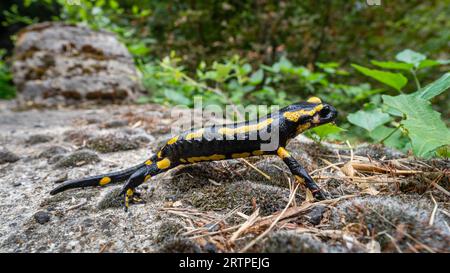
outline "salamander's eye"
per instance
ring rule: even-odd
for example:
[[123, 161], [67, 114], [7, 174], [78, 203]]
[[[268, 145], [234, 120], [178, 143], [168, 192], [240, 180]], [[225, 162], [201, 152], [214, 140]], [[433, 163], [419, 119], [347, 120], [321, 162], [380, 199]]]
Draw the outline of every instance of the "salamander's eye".
[[330, 115], [331, 110], [329, 106], [325, 106], [320, 110], [319, 115], [322, 117], [327, 117], [328, 115], [329, 113]]

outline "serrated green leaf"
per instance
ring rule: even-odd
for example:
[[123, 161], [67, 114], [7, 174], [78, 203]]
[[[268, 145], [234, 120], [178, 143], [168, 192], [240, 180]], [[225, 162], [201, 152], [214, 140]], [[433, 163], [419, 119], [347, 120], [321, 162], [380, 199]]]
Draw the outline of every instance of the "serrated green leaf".
[[391, 120], [390, 116], [387, 114], [382, 112], [381, 109], [375, 109], [370, 111], [366, 111], [360, 110], [347, 116], [347, 119], [353, 124], [363, 128], [370, 132], [371, 131], [375, 129], [375, 128], [388, 122]]
[[378, 70], [370, 69], [356, 64], [352, 64], [352, 68], [353, 67], [360, 72], [365, 75], [373, 78], [380, 82], [381, 82], [389, 86], [390, 86], [399, 91], [407, 84], [407, 78], [402, 75], [403, 74], [397, 73], [387, 72]]
[[389, 61], [385, 62], [373, 60], [371, 63], [379, 67], [387, 69], [404, 70], [408, 71], [414, 67], [414, 65], [408, 63], [398, 62]]
[[450, 88], [450, 72], [446, 73], [442, 77], [430, 84], [423, 88], [417, 92], [416, 92], [418, 97], [427, 100], [429, 100], [445, 91]]
[[426, 59], [426, 56], [422, 54], [409, 49], [406, 49], [396, 55], [396, 59], [399, 61], [414, 65], [416, 67], [418, 67], [422, 61]]
[[408, 133], [408, 136], [411, 140], [412, 147], [414, 154], [420, 157], [430, 157], [433, 151], [442, 146], [450, 144], [450, 132], [440, 117], [440, 113], [434, 111], [428, 101], [413, 95], [406, 95], [392, 96], [382, 95], [385, 104], [402, 112], [407, 117], [401, 123]]

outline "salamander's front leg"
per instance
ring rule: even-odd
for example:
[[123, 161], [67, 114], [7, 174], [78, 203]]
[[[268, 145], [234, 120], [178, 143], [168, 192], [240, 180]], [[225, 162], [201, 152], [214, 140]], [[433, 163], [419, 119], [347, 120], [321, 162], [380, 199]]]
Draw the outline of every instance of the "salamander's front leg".
[[278, 156], [282, 159], [289, 168], [291, 172], [295, 177], [298, 182], [304, 184], [311, 192], [316, 199], [321, 200], [327, 199], [323, 193], [318, 186], [303, 167], [287, 152], [285, 148], [281, 147], [277, 151]]
[[146, 161], [145, 166], [139, 169], [134, 173], [130, 177], [123, 187], [121, 193], [123, 195], [124, 199], [125, 210], [127, 210], [129, 206], [130, 202], [137, 203], [142, 202], [139, 197], [135, 189], [140, 185], [148, 180], [152, 177], [156, 175], [166, 171], [178, 165], [175, 163], [171, 162], [169, 158], [163, 158], [161, 159], [154, 157]]
[[127, 211], [130, 203], [141, 203], [143, 199], [140, 199], [140, 194], [134, 189], [138, 186], [144, 182], [150, 177], [148, 175], [149, 167], [147, 166], [137, 170], [136, 172], [132, 174], [124, 186], [123, 186], [121, 194], [124, 198], [124, 205], [125, 211]]

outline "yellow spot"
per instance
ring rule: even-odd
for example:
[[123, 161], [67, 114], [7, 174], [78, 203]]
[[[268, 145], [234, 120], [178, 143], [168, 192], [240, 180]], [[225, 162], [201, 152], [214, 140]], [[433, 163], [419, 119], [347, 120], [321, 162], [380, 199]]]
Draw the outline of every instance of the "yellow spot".
[[278, 148], [277, 152], [278, 156], [282, 158], [282, 159], [288, 157], [290, 157], [290, 155], [283, 147], [279, 147], [281, 148]]
[[160, 169], [165, 169], [169, 168], [171, 163], [169, 159], [167, 158], [165, 158], [157, 162], [157, 167]]
[[315, 103], [318, 104], [322, 103], [321, 99], [317, 97], [312, 97], [308, 99], [307, 102], [311, 103]]
[[147, 175], [146, 177], [145, 175], [144, 182], [150, 179], [151, 177], [151, 175]]
[[162, 151], [160, 150], [157, 154], [158, 158], [162, 158]]
[[305, 180], [301, 177], [297, 175], [295, 175], [295, 177], [298, 183], [305, 185], [303, 184], [305, 184]]
[[297, 122], [301, 115], [300, 111], [297, 111], [293, 112], [285, 112], [283, 115], [285, 118], [293, 122]]
[[168, 145], [172, 145], [173, 144], [178, 140], [179, 136], [176, 136], [172, 138], [167, 142]]
[[153, 162], [150, 160], [146, 160], [148, 161], [145, 161], [146, 166], [147, 165], [151, 165]]
[[126, 191], [125, 198], [125, 205], [128, 209], [129, 205], [130, 197], [132, 197], [134, 193], [135, 192], [131, 189], [129, 189]]
[[316, 106], [311, 110], [301, 110], [290, 112], [285, 112], [283, 115], [285, 118], [293, 122], [298, 122], [301, 116], [312, 116], [319, 111], [322, 110], [323, 106], [324, 105], [320, 104]]
[[184, 159], [180, 159], [180, 162], [184, 163], [188, 162]]
[[269, 125], [273, 122], [273, 118], [269, 118], [265, 120], [253, 125], [247, 125], [235, 128], [230, 128], [224, 127], [219, 129], [218, 132], [221, 134], [229, 135], [240, 134], [255, 131], [261, 130]]
[[99, 185], [102, 186], [103, 186], [111, 182], [111, 178], [109, 177], [104, 177], [100, 180]]
[[199, 129], [198, 131], [191, 133], [187, 134], [185, 138], [187, 140], [198, 138], [201, 138], [203, 136], [204, 130], [205, 129]]
[[250, 155], [250, 153], [246, 152], [242, 153], [236, 153], [232, 154], [232, 156], [230, 157], [235, 158], [240, 158], [249, 157]]
[[297, 134], [301, 133], [310, 128], [311, 124], [312, 123], [308, 122], [307, 123], [299, 125], [297, 128]]
[[260, 150], [256, 150], [251, 153], [255, 156], [259, 156], [264, 154], [264, 152]]
[[187, 162], [193, 163], [203, 161], [211, 161], [222, 160], [226, 158], [225, 155], [214, 154], [214, 155], [209, 156], [205, 156], [191, 157], [187, 159], [189, 161]]

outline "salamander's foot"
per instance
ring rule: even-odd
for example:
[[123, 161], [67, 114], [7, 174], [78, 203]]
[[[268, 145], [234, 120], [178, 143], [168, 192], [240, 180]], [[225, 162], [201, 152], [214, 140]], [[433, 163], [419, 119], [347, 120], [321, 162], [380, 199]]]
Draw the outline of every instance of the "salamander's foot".
[[311, 191], [313, 195], [313, 196], [315, 199], [320, 201], [328, 199], [327, 195], [323, 191], [319, 189], [314, 189], [316, 190]]
[[141, 194], [134, 189], [130, 188], [126, 189], [123, 189], [123, 190], [120, 195], [123, 195], [124, 201], [124, 208], [125, 212], [127, 212], [130, 205], [131, 204], [140, 204], [144, 203], [144, 202], [141, 197]]

